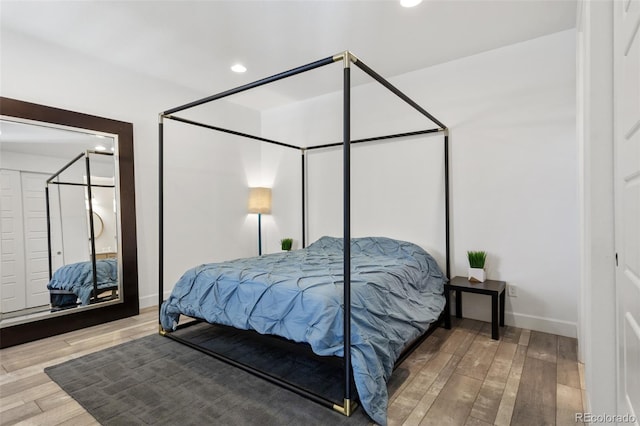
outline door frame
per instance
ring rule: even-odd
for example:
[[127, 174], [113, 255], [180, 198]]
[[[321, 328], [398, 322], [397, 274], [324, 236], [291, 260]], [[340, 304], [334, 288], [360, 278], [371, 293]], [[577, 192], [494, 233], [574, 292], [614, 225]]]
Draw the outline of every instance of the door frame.
[[584, 376], [585, 386], [583, 406], [587, 412], [613, 414], [617, 412], [617, 379], [616, 300], [614, 184], [613, 101], [613, 2], [599, 2], [587, 0], [579, 0], [577, 18], [577, 128], [580, 163], [579, 190], [581, 209], [580, 222], [581, 248], [581, 288], [578, 296], [579, 312], [579, 359], [584, 365]]

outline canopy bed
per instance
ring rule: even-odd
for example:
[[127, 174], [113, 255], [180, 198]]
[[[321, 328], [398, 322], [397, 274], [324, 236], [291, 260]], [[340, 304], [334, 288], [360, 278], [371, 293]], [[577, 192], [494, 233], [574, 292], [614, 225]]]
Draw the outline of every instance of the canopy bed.
[[[52, 311], [71, 308], [79, 305], [85, 305], [112, 300], [118, 297], [118, 264], [116, 259], [102, 259], [98, 260], [96, 250], [96, 239], [102, 231], [103, 221], [95, 212], [94, 203], [93, 188], [115, 188], [114, 184], [98, 184], [92, 182], [91, 167], [91, 155], [106, 156], [113, 157], [114, 153], [94, 150], [85, 150], [70, 161], [46, 180], [45, 192], [47, 225], [49, 282], [47, 286], [50, 294], [51, 306]], [[88, 228], [91, 260], [63, 265], [54, 272], [53, 267], [51, 216], [51, 197], [48, 185], [57, 185], [81, 187], [86, 189], [85, 199], [87, 215], [89, 224]], [[64, 172], [84, 159], [85, 182], [78, 182], [61, 180], [61, 176]], [[100, 295], [108, 291], [106, 296]]]
[[[386, 424], [387, 391], [386, 382], [394, 367], [404, 360], [441, 322], [450, 329], [449, 299], [442, 287], [450, 275], [448, 152], [448, 128], [350, 52], [345, 52], [165, 111], [159, 116], [159, 278], [160, 334], [168, 337], [264, 378], [348, 416], [354, 411], [356, 396], [368, 415], [377, 423]], [[302, 250], [200, 266], [187, 271], [174, 288], [170, 297], [164, 301], [164, 119], [176, 121], [296, 150], [301, 153], [302, 199]], [[412, 243], [381, 237], [351, 238], [351, 175], [350, 144], [403, 138], [431, 133], [443, 133], [445, 239], [446, 274], [441, 272], [435, 261], [426, 251]], [[179, 117], [176, 113], [336, 62], [343, 63], [343, 142], [303, 147]], [[343, 396], [340, 403], [287, 380], [181, 337], [175, 331], [195, 323], [176, 324], [181, 314], [198, 320], [281, 337], [310, 345], [316, 355], [340, 357], [343, 380]], [[351, 87], [350, 72], [354, 64], [438, 127], [430, 129], [352, 140], [350, 107]], [[343, 238], [324, 237], [306, 247], [306, 229], [305, 156], [309, 151], [342, 146], [343, 155]]]

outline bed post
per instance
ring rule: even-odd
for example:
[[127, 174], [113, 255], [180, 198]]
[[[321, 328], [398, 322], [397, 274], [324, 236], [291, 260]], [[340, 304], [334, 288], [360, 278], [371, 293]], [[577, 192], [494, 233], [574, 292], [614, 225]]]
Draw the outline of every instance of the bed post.
[[50, 208], [50, 199], [48, 181], [45, 186], [46, 215], [47, 219], [47, 228], [48, 258], [49, 280], [53, 279], [52, 278], [52, 254], [51, 235], [51, 231]]
[[163, 285], [163, 250], [164, 246], [163, 225], [164, 221], [163, 216], [163, 138], [164, 134], [163, 123], [163, 115], [159, 114], [159, 139], [158, 148], [159, 156], [158, 160], [159, 198], [159, 204], [158, 208], [159, 214], [159, 261], [158, 278], [159, 288], [158, 301], [159, 299], [158, 308], [159, 331], [161, 335], [166, 334], [160, 324], [160, 311], [163, 301], [163, 296], [164, 292]]
[[[447, 279], [451, 279], [451, 267], [450, 230], [450, 193], [449, 170], [449, 132], [448, 128], [444, 128], [444, 173], [445, 195], [445, 245], [446, 267], [446, 275]], [[449, 291], [445, 288], [445, 300], [444, 323], [446, 329], [451, 329], [451, 324], [450, 297]]]
[[97, 268], [95, 248], [94, 222], [93, 217], [93, 211], [92, 190], [91, 177], [90, 164], [89, 151], [86, 151], [85, 155], [85, 159], [87, 179], [87, 192], [89, 212], [89, 222], [90, 240], [92, 268], [92, 274], [94, 293], [94, 301], [96, 301], [98, 297], [97, 276]]
[[302, 206], [302, 240], [301, 242], [302, 248], [306, 248], [306, 172], [305, 168], [306, 156], [306, 149], [302, 147], [301, 152], [301, 180], [302, 186], [301, 190]]
[[449, 172], [449, 132], [446, 127], [444, 130], [444, 173], [445, 195], [445, 231], [446, 271], [446, 276], [449, 280], [451, 278], [450, 261], [450, 220], [449, 215], [450, 215]]
[[343, 342], [344, 348], [344, 403], [340, 410], [349, 417], [355, 407], [351, 400], [351, 327], [351, 269], [350, 230], [350, 144], [350, 73], [351, 53], [346, 50], [343, 55], [344, 66], [343, 73], [344, 80], [343, 95], [343, 266], [344, 318], [343, 322], [344, 328], [344, 338]]

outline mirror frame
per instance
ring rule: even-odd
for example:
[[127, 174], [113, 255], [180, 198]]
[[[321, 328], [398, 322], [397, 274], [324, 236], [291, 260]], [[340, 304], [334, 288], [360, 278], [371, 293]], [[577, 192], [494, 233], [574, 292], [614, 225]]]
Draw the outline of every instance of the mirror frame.
[[121, 240], [120, 245], [122, 264], [121, 302], [74, 312], [70, 311], [65, 314], [0, 328], [0, 348], [16, 345], [139, 314], [137, 250], [134, 167], [133, 138], [133, 124], [129, 123], [61, 109], [4, 97], [0, 97], [0, 115], [114, 134], [118, 135], [119, 185], [121, 224]]

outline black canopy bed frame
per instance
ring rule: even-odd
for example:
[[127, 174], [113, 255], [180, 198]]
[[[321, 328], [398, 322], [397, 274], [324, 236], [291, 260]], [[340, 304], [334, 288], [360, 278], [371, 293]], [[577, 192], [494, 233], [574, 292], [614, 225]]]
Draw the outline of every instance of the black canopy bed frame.
[[[114, 292], [118, 287], [98, 289], [97, 264], [95, 244], [94, 213], [92, 191], [92, 187], [112, 188], [116, 189], [114, 184], [109, 185], [105, 184], [92, 184], [91, 179], [91, 166], [90, 155], [95, 155], [114, 156], [114, 153], [94, 150], [85, 150], [79, 154], [47, 179], [45, 189], [47, 229], [48, 253], [48, 262], [49, 280], [53, 278], [52, 236], [49, 185], [76, 186], [85, 187], [87, 192], [87, 200], [89, 223], [89, 236], [91, 253], [92, 275], [92, 281], [93, 285], [92, 294], [90, 301], [91, 304], [111, 300], [118, 297]], [[60, 181], [60, 175], [74, 165], [84, 159], [85, 161], [86, 183]], [[54, 295], [73, 295], [73, 292], [62, 290], [50, 290], [52, 310], [64, 309], [77, 306], [77, 304], [72, 304], [69, 306], [64, 306], [56, 307], [53, 300]], [[109, 296], [100, 298], [98, 294], [109, 290], [113, 293]]]
[[[225, 133], [297, 150], [301, 153], [302, 189], [302, 248], [306, 247], [306, 216], [305, 167], [307, 151], [332, 147], [343, 147], [343, 252], [344, 354], [342, 362], [344, 386], [343, 404], [339, 405], [328, 399], [288, 381], [210, 350], [190, 341], [177, 336], [160, 326], [160, 334], [182, 343], [267, 380], [348, 416], [353, 412], [356, 406], [353, 389], [351, 359], [351, 236], [350, 217], [351, 213], [350, 194], [350, 148], [352, 144], [394, 139], [440, 132], [444, 135], [444, 185], [446, 278], [450, 278], [450, 263], [449, 150], [448, 144], [449, 130], [444, 124], [369, 67], [349, 51], [341, 53], [232, 89], [167, 110], [159, 114], [159, 307], [164, 303], [164, 158], [164, 120], [168, 119]], [[321, 67], [336, 62], [343, 62], [343, 141], [306, 147], [301, 147], [278, 141], [211, 125], [176, 116], [176, 113]], [[350, 126], [351, 122], [350, 109], [351, 90], [350, 75], [352, 65], [355, 65], [437, 126], [436, 128], [352, 140]], [[438, 320], [404, 350], [396, 362], [396, 367], [440, 324], [444, 323], [445, 328], [451, 328], [448, 291], [445, 291], [445, 307]], [[178, 326], [178, 328], [190, 326], [193, 322]]]

